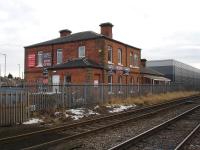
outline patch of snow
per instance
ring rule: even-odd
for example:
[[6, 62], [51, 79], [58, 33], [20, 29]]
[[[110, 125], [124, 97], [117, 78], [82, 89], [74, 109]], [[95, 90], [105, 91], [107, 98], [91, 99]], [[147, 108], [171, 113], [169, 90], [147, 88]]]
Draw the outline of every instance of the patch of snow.
[[70, 115], [69, 116], [74, 120], [78, 120], [84, 117], [84, 109], [83, 108], [80, 108], [76, 109], [70, 109], [65, 112], [68, 112], [72, 114]]
[[135, 107], [137, 105], [115, 105], [111, 106], [108, 107], [107, 105], [108, 108], [113, 108], [113, 110], [110, 110], [109, 113], [112, 113], [121, 112], [128, 109]]
[[99, 113], [97, 113], [89, 109], [79, 108], [75, 109], [72, 109], [66, 110], [66, 113], [70, 113], [65, 115], [67, 116], [65, 117], [70, 117], [74, 120], [78, 120], [84, 117], [87, 117], [91, 115], [99, 115]]
[[61, 112], [55, 112], [54, 114], [55, 116], [59, 116]]
[[88, 110], [88, 114], [91, 115], [98, 115], [100, 114], [91, 110]]
[[96, 105], [94, 108], [95, 110], [99, 108], [99, 105]]
[[37, 118], [34, 118], [30, 119], [30, 120], [23, 123], [23, 124], [27, 125], [30, 124], [34, 124], [43, 122], [43, 120]]
[[70, 117], [70, 115], [66, 114], [65, 115], [66, 118]]

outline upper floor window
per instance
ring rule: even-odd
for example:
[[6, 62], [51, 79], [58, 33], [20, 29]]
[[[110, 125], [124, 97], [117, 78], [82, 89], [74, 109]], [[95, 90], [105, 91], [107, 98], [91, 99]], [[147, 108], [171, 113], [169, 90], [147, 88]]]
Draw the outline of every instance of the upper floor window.
[[37, 56], [37, 65], [38, 67], [42, 67], [43, 65], [43, 51], [38, 51]]
[[80, 58], [85, 57], [85, 46], [80, 46], [78, 49], [78, 57]]
[[130, 52], [130, 65], [133, 66], [133, 52]]
[[62, 49], [57, 49], [57, 64], [61, 64], [62, 62]]
[[118, 49], [118, 64], [122, 64], [122, 49]]
[[112, 51], [112, 47], [110, 46], [108, 46], [108, 62], [112, 63], [112, 56], [113, 58], [112, 54], [113, 52]]
[[139, 65], [139, 61], [138, 63], [139, 59], [138, 54], [134, 54], [134, 66], [138, 67]]

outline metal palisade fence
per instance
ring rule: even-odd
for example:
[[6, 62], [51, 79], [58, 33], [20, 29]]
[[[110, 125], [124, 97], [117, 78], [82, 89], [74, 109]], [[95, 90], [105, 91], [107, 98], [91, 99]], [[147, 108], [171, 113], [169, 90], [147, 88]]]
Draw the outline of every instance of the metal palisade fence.
[[0, 125], [2, 126], [6, 126], [16, 124], [20, 124], [28, 120], [29, 116], [29, 92], [22, 90], [10, 88], [0, 88]]
[[[107, 85], [103, 84], [95, 85], [88, 84], [80, 85], [71, 84], [63, 85], [41, 85], [43, 84], [35, 86], [28, 86], [24, 89], [28, 89], [30, 93], [30, 98], [29, 96], [31, 108], [32, 112], [33, 111], [48, 109], [61, 108], [70, 108], [87, 106], [106, 103], [110, 101], [108, 100], [115, 99], [125, 99], [129, 97], [132, 97], [146, 95], [150, 93], [156, 94], [174, 91], [186, 90], [181, 84], [159, 85]], [[192, 90], [191, 88], [188, 90]]]
[[71, 108], [88, 106], [107, 103], [111, 100], [119, 99], [123, 100], [130, 97], [142, 96], [151, 93], [155, 94], [175, 91], [196, 90], [200, 90], [199, 87], [184, 86], [181, 84], [159, 85], [116, 85], [112, 84], [112, 85], [99, 84], [97, 85], [91, 84], [77, 85], [73, 84], [59, 85], [30, 84], [26, 84], [16, 87], [10, 87], [0, 88], [0, 126], [12, 125], [15, 124], [22, 123], [28, 119], [30, 112], [37, 111], [43, 111], [51, 109], [67, 108]]

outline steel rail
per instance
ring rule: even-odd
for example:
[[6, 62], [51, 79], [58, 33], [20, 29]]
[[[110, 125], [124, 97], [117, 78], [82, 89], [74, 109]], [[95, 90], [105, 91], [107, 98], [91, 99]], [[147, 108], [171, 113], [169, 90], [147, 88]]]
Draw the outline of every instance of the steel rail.
[[191, 137], [195, 137], [194, 136], [200, 128], [200, 123], [187, 135], [188, 136], [184, 138], [184, 140], [173, 150], [182, 150], [187, 143], [193, 138]]
[[70, 136], [65, 137], [58, 139], [47, 142], [40, 144], [28, 147], [23, 149], [23, 150], [27, 150], [36, 149], [51, 145], [59, 143], [63, 141], [71, 140], [75, 138], [79, 138], [85, 135], [97, 132], [97, 131], [104, 130], [108, 128], [109, 128], [122, 124], [126, 123], [130, 121], [135, 121], [140, 119], [143, 118], [150, 116], [152, 116], [152, 115], [160, 112], [164, 110], [166, 110], [177, 106], [180, 104], [175, 104], [177, 105], [170, 106], [166, 108], [162, 108], [158, 110], [151, 112], [141, 115], [134, 117], [121, 121], [117, 122], [97, 128], [98, 129], [92, 129], [92, 130], [80, 133]]
[[12, 141], [13, 140], [30, 136], [38, 134], [51, 132], [54, 131], [62, 130], [67, 128], [67, 129], [92, 123], [97, 122], [103, 120], [109, 119], [122, 116], [124, 115], [128, 115], [134, 113], [138, 113], [143, 111], [147, 111], [153, 109], [155, 109], [157, 107], [165, 107], [163, 106], [175, 103], [184, 103], [184, 101], [185, 99], [187, 103], [187, 100], [195, 99], [199, 99], [199, 95], [195, 95], [195, 96], [186, 97], [182, 98], [180, 98], [170, 101], [162, 103], [149, 106], [148, 106], [141, 108], [129, 111], [118, 113], [111, 115], [101, 117], [84, 121], [79, 122], [70, 124], [68, 125], [64, 125], [52, 128], [46, 129], [41, 130], [18, 135], [2, 138], [1, 137], [0, 142], [8, 141]]
[[176, 121], [180, 119], [186, 115], [200, 108], [200, 105], [198, 105], [192, 108], [193, 109], [188, 110], [177, 116], [173, 118], [168, 120], [168, 121], [162, 123], [146, 131], [123, 142], [107, 150], [121, 150], [125, 149], [138, 142], [147, 137], [148, 137], [154, 133], [157, 132], [163, 128]]

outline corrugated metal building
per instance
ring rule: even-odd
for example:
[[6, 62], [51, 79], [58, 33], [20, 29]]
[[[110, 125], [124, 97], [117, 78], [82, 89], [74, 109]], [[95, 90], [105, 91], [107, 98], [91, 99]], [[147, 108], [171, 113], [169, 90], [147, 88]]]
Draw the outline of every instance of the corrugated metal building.
[[147, 61], [146, 65], [151, 68], [165, 75], [165, 77], [171, 79], [171, 82], [180, 83], [182, 83], [188, 85], [200, 85], [200, 69], [195, 68], [191, 66], [175, 60], [171, 59], [167, 60], [159, 60]]

